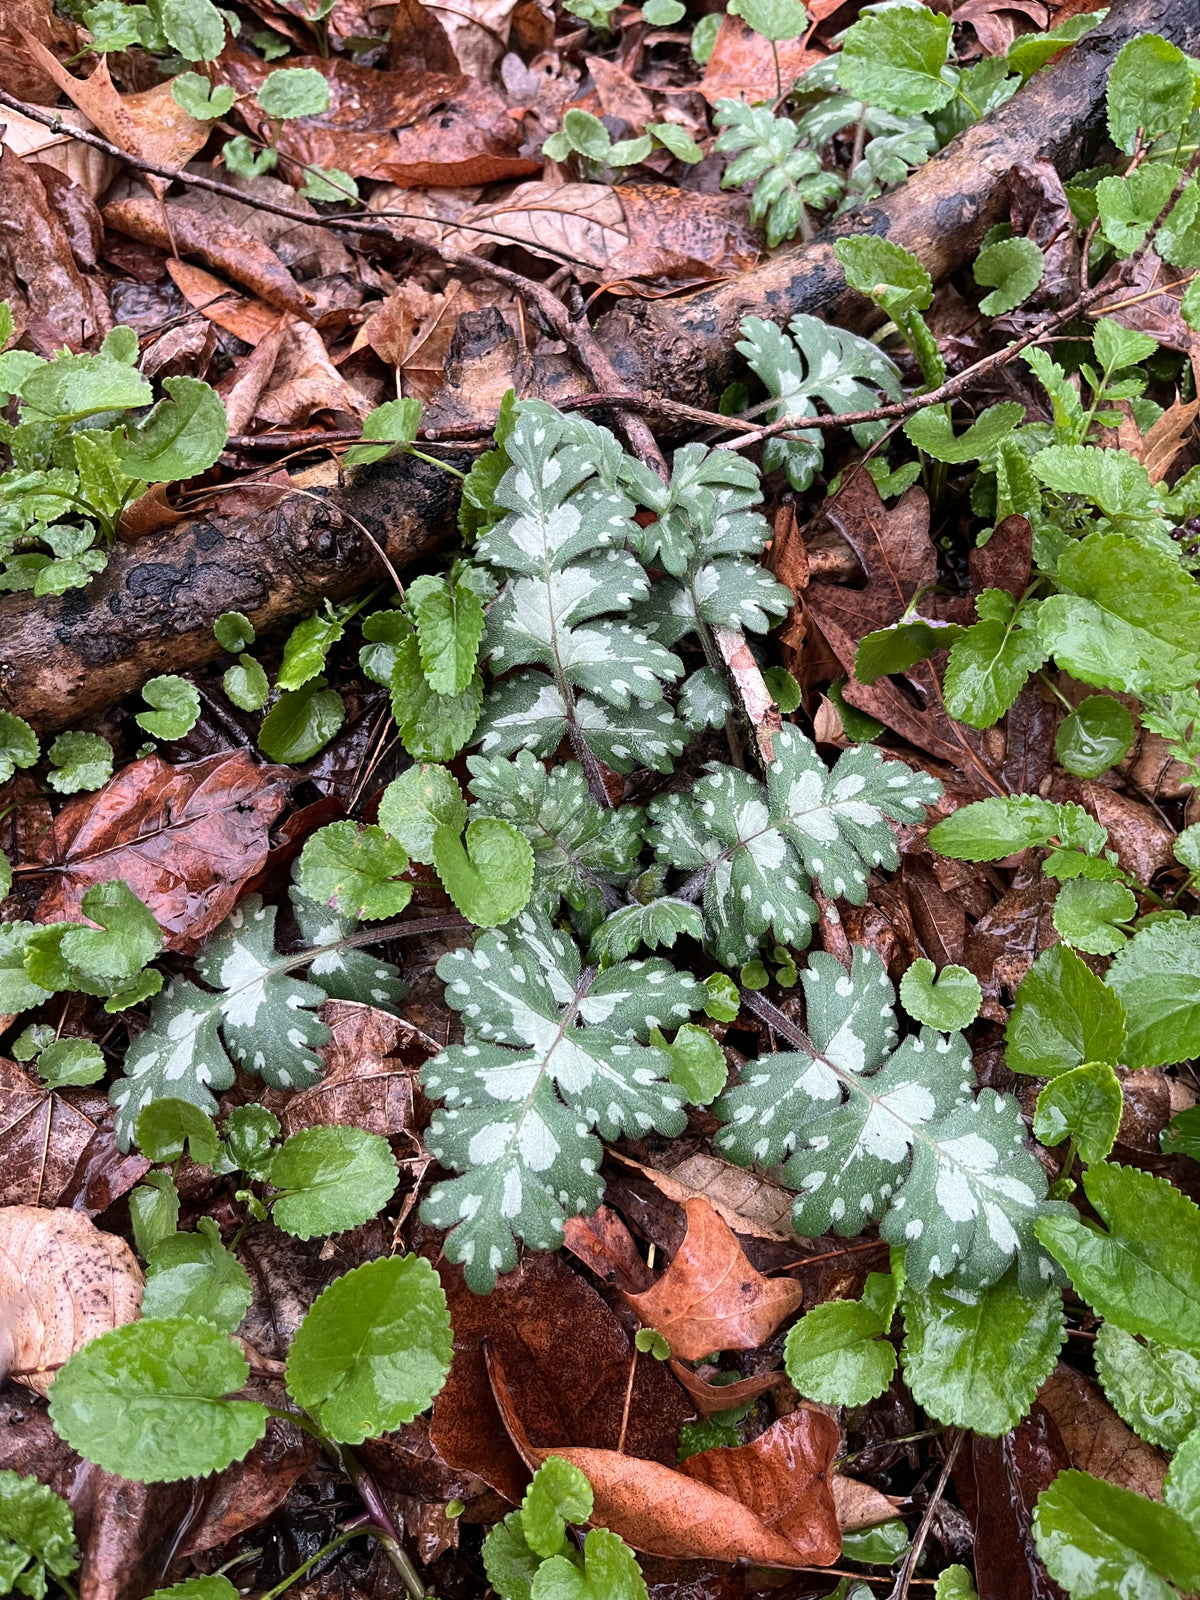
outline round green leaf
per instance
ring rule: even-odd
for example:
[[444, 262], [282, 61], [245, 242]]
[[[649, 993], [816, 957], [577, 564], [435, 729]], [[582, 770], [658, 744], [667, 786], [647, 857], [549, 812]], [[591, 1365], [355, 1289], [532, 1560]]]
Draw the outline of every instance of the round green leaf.
[[921, 1292], [907, 1291], [902, 1301], [906, 1332], [902, 1353], [905, 1376], [915, 1399], [933, 1418], [994, 1438], [1011, 1430], [1030, 1409], [1039, 1386], [1052, 1369], [1066, 1335], [1061, 1290], [1052, 1285], [1032, 1299], [1021, 1291], [1014, 1267], [996, 1285], [972, 1292], [934, 1282]]
[[328, 81], [318, 70], [310, 68], [282, 68], [270, 73], [259, 88], [256, 98], [259, 106], [266, 115], [277, 120], [319, 115], [329, 109], [330, 93]]
[[16, 767], [27, 768], [35, 764], [40, 754], [40, 746], [37, 736], [31, 726], [21, 718], [11, 713], [0, 711], [0, 782], [4, 782], [11, 778]]
[[611, 138], [606, 128], [599, 118], [578, 108], [571, 108], [564, 114], [563, 131], [571, 149], [591, 160], [602, 161], [607, 160], [611, 147]]
[[1092, 1350], [1097, 1374], [1112, 1405], [1141, 1438], [1170, 1451], [1176, 1451], [1191, 1432], [1200, 1427], [1200, 1358], [1152, 1340], [1140, 1340], [1111, 1322], [1102, 1323]]
[[219, 1155], [220, 1145], [214, 1124], [209, 1116], [196, 1104], [181, 1099], [164, 1097], [154, 1100], [143, 1108], [137, 1118], [135, 1130], [136, 1143], [148, 1160], [158, 1163], [174, 1162], [182, 1155], [186, 1145], [193, 1160], [199, 1165], [211, 1165]]
[[163, 942], [162, 931], [150, 910], [133, 892], [122, 879], [88, 888], [81, 900], [83, 915], [100, 924], [100, 929], [83, 926], [68, 926], [61, 938], [60, 948], [63, 958], [90, 976], [105, 979], [129, 979], [158, 954]]
[[300, 191], [304, 199], [345, 205], [355, 203], [359, 198], [357, 181], [343, 169], [312, 167], [305, 172], [305, 181]]
[[162, 384], [170, 398], [159, 402], [128, 441], [117, 443], [116, 452], [122, 468], [130, 477], [153, 483], [167, 483], [187, 480], [211, 467], [222, 453], [228, 434], [227, 416], [221, 398], [206, 382], [185, 376], [167, 377]]
[[1191, 112], [1195, 81], [1185, 55], [1178, 47], [1159, 36], [1150, 33], [1130, 40], [1122, 47], [1110, 75], [1107, 100], [1108, 124], [1114, 143], [1127, 154], [1133, 153], [1139, 129], [1147, 142], [1182, 126]]
[[1174, 1510], [1120, 1486], [1078, 1470], [1060, 1471], [1048, 1489], [1039, 1493], [1032, 1526], [1037, 1552], [1055, 1582], [1075, 1600], [1112, 1600], [1113, 1596], [1141, 1597], [1145, 1600], [1170, 1600], [1174, 1594], [1164, 1577], [1187, 1593], [1200, 1588], [1200, 1535]]
[[706, 992], [705, 1013], [714, 1020], [727, 1023], [735, 1021], [740, 1011], [740, 998], [736, 985], [726, 973], [714, 973], [704, 981], [704, 988]]
[[378, 826], [360, 827], [351, 821], [338, 821], [318, 830], [308, 839], [299, 859], [296, 880], [302, 893], [319, 905], [328, 905], [346, 917], [359, 921], [378, 920], [399, 915], [412, 898], [412, 885], [396, 881], [410, 863], [404, 848]]
[[302, 763], [318, 753], [339, 731], [345, 719], [345, 705], [341, 695], [326, 686], [326, 679], [317, 677], [295, 692], [284, 691], [263, 720], [259, 732], [258, 743], [260, 750], [272, 760], [286, 764]]
[[884, 1336], [888, 1331], [876, 1307], [863, 1300], [833, 1300], [813, 1307], [791, 1328], [785, 1343], [785, 1364], [788, 1375], [802, 1397], [832, 1404], [861, 1405], [879, 1396], [888, 1386], [896, 1367], [896, 1352]]
[[1136, 732], [1134, 721], [1129, 711], [1117, 699], [1104, 695], [1087, 696], [1059, 725], [1055, 740], [1055, 754], [1058, 761], [1069, 773], [1081, 778], [1094, 779], [1121, 761], [1131, 748]]
[[143, 687], [143, 698], [154, 710], [137, 714], [135, 720], [142, 729], [153, 737], [170, 741], [181, 739], [191, 730], [198, 718], [200, 710], [200, 697], [195, 685], [176, 675], [161, 675], [149, 680]]
[[1173, 845], [1173, 852], [1177, 861], [1192, 873], [1200, 872], [1200, 822], [1190, 826], [1177, 835]]
[[906, 1524], [898, 1517], [869, 1528], [846, 1533], [843, 1537], [842, 1552], [844, 1558], [858, 1563], [880, 1566], [893, 1566], [907, 1551], [911, 1543]]
[[270, 694], [268, 678], [260, 663], [251, 656], [244, 654], [222, 675], [222, 686], [227, 698], [238, 708], [247, 711], [259, 711], [266, 703]]
[[720, 28], [721, 20], [721, 13], [711, 13], [698, 19], [692, 31], [691, 50], [693, 58], [698, 65], [705, 65], [711, 57]]
[[104, 1076], [106, 1069], [105, 1059], [98, 1045], [89, 1040], [68, 1037], [49, 1044], [38, 1057], [36, 1069], [41, 1079], [50, 1089], [89, 1085], [98, 1081]]
[[49, 1412], [57, 1432], [74, 1449], [106, 1470], [135, 1482], [162, 1482], [209, 1475], [243, 1458], [266, 1431], [267, 1409], [259, 1403], [224, 1398], [247, 1384], [249, 1366], [237, 1342], [211, 1324], [189, 1318], [145, 1319], [117, 1328], [90, 1341], [64, 1364], [50, 1390]]
[[679, 0], [647, 0], [642, 9], [643, 18], [653, 27], [669, 27], [680, 21], [686, 14], [686, 6]]
[[430, 1404], [445, 1382], [454, 1349], [445, 1295], [431, 1265], [423, 1257], [390, 1256], [366, 1263], [337, 1279], [320, 1295], [295, 1335], [288, 1357], [286, 1379], [289, 1393], [333, 1439], [354, 1445], [407, 1424]]
[[591, 1517], [594, 1499], [590, 1482], [580, 1468], [558, 1456], [550, 1456], [538, 1469], [530, 1483], [522, 1502], [521, 1517], [525, 1540], [543, 1560], [563, 1550], [567, 1524], [582, 1525]]
[[339, 1233], [368, 1221], [388, 1202], [398, 1183], [398, 1167], [385, 1138], [356, 1127], [322, 1126], [301, 1130], [284, 1141], [270, 1165], [270, 1183], [278, 1191], [271, 1214], [282, 1231], [303, 1239]]
[[223, 1246], [216, 1222], [207, 1216], [198, 1219], [196, 1233], [172, 1233], [149, 1249], [142, 1315], [149, 1318], [183, 1316], [201, 1318], [229, 1332], [240, 1323], [253, 1298], [249, 1276], [233, 1254]]
[[213, 1574], [186, 1579], [167, 1588], [156, 1590], [149, 1600], [241, 1600], [240, 1593], [224, 1574]]
[[98, 735], [79, 731], [69, 731], [58, 736], [48, 751], [48, 757], [54, 768], [47, 776], [49, 785], [62, 795], [101, 788], [113, 774], [114, 750], [109, 741]]
[[1057, 1075], [1039, 1094], [1033, 1124], [1034, 1135], [1042, 1144], [1053, 1147], [1070, 1137], [1075, 1137], [1082, 1160], [1090, 1164], [1103, 1160], [1110, 1152], [1117, 1136], [1123, 1105], [1121, 1086], [1111, 1065], [1105, 1062], [1092, 1062]]
[[995, 242], [981, 251], [974, 265], [974, 275], [976, 283], [993, 291], [980, 301], [980, 310], [987, 316], [999, 316], [1013, 309], [1032, 294], [1042, 279], [1045, 263], [1042, 251], [1032, 239], [1017, 237]]
[[[834, 253], [850, 287], [881, 305], [892, 315], [901, 315], [910, 310], [926, 310], [932, 302], [933, 292], [931, 276], [914, 255], [898, 244], [873, 235], [838, 240], [834, 247]], [[900, 16], [894, 12], [883, 15]]]
[[1065, 941], [1091, 954], [1111, 954], [1120, 950], [1128, 937], [1116, 924], [1127, 922], [1137, 914], [1137, 902], [1132, 892], [1122, 884], [1079, 877], [1062, 884], [1052, 912], [1053, 925]]
[[782, 667], [774, 667], [764, 670], [763, 677], [769, 692], [782, 714], [786, 716], [798, 709], [802, 701], [802, 692], [799, 684], [792, 674]]
[[900, 1002], [915, 1020], [944, 1032], [951, 1032], [965, 1028], [977, 1018], [982, 1002], [982, 993], [978, 979], [968, 969], [955, 965], [946, 965], [938, 975], [931, 959], [920, 958], [909, 967], [900, 981]]
[[198, 120], [215, 120], [227, 114], [232, 107], [236, 96], [233, 87], [227, 84], [213, 85], [201, 74], [186, 71], [173, 79], [171, 84], [172, 98], [189, 115]]
[[799, 38], [808, 26], [808, 17], [804, 5], [798, 0], [730, 0], [729, 11], [740, 16], [756, 33], [775, 42], [784, 42]]
[[651, 1042], [665, 1050], [672, 1060], [670, 1080], [682, 1089], [690, 1103], [697, 1106], [708, 1105], [724, 1089], [729, 1070], [721, 1046], [706, 1028], [686, 1022], [678, 1028], [674, 1040], [668, 1043], [657, 1028], [651, 1032]]
[[220, 615], [214, 624], [213, 631], [217, 641], [223, 649], [233, 654], [239, 654], [251, 647], [255, 643], [256, 635], [254, 627], [247, 616], [241, 612], [231, 611]]
[[159, 0], [157, 15], [163, 33], [174, 50], [188, 61], [211, 61], [220, 54], [225, 42], [226, 23], [217, 7], [208, 0]]

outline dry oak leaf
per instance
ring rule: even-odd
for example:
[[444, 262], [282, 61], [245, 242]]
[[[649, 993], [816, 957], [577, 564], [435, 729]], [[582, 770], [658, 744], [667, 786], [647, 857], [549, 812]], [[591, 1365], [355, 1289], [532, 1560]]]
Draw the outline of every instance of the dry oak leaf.
[[[270, 425], [285, 427], [304, 425], [318, 411], [343, 412], [362, 422], [373, 408], [373, 403], [364, 393], [345, 379], [331, 361], [320, 332], [310, 324], [291, 317], [285, 319], [269, 377], [261, 394], [254, 413], [257, 419]], [[264, 340], [255, 353], [256, 357], [263, 357], [268, 341]]]
[[371, 175], [386, 179], [403, 188], [465, 186], [526, 177], [541, 171], [542, 160], [518, 155], [522, 135], [519, 123], [510, 115], [506, 99], [494, 89], [469, 78], [451, 99], [436, 112], [397, 132], [391, 156]]
[[[6, 107], [4, 111], [4, 142], [25, 160], [35, 159], [40, 164], [53, 166], [96, 198], [107, 189], [120, 169], [120, 162], [103, 151], [75, 140], [68, 131], [56, 132]], [[55, 109], [63, 130], [76, 129], [90, 132], [94, 126], [90, 119], [74, 107]]]
[[137, 1317], [144, 1285], [140, 1267], [128, 1246], [119, 1237], [101, 1232], [87, 1216], [70, 1208], [44, 1209], [26, 1206], [0, 1208], [0, 1373], [11, 1375], [43, 1397], [53, 1381], [54, 1371], [88, 1341]]
[[[610, 1529], [641, 1553], [683, 1559], [709, 1559], [785, 1568], [832, 1564], [841, 1548], [829, 1482], [839, 1435], [836, 1425], [822, 1413], [807, 1408], [774, 1425], [767, 1435], [788, 1424], [788, 1434], [767, 1444], [753, 1460], [743, 1454], [754, 1447], [706, 1452], [684, 1464], [691, 1472], [614, 1451], [576, 1447], [540, 1448], [531, 1445], [514, 1407], [499, 1358], [491, 1350], [485, 1351], [493, 1393], [514, 1444], [531, 1472], [551, 1456], [560, 1456], [583, 1470], [593, 1489], [592, 1524]], [[758, 1510], [735, 1496], [744, 1492], [792, 1530], [789, 1535], [770, 1526]], [[742, 1457], [733, 1467], [694, 1465], [713, 1455]], [[765, 1482], [777, 1473], [787, 1473], [787, 1485]], [[703, 1477], [710, 1470], [715, 1481], [711, 1486]], [[809, 1519], [806, 1524], [801, 1503], [806, 1503]]]
[[258, 764], [250, 753], [241, 749], [175, 768], [154, 755], [126, 766], [100, 791], [67, 801], [29, 858], [29, 868], [52, 876], [36, 910], [37, 921], [80, 920], [82, 895], [95, 884], [121, 879], [147, 904], [164, 931], [167, 947], [191, 955], [236, 905], [243, 884], [261, 869], [267, 859], [270, 827], [284, 806], [290, 775], [286, 769]]
[[[216, 276], [193, 264], [176, 258], [169, 258], [166, 263], [167, 271], [188, 304], [217, 326], [233, 334], [253, 348], [280, 326], [280, 313], [257, 297], [244, 297]], [[230, 432], [243, 431], [231, 424]]]
[[731, 1228], [704, 1199], [694, 1198], [685, 1203], [688, 1233], [665, 1273], [649, 1291], [624, 1296], [644, 1324], [665, 1336], [675, 1357], [694, 1361], [711, 1351], [757, 1349], [800, 1305], [804, 1291], [792, 1280], [766, 1278], [750, 1265]]
[[[88, 79], [76, 79], [36, 38], [22, 30], [27, 53], [110, 142], [131, 154], [168, 167], [181, 168], [204, 146], [211, 132], [209, 123], [191, 117], [173, 98], [170, 80], [142, 92], [121, 96], [112, 83], [106, 56]], [[169, 181], [147, 174], [146, 182], [156, 194], [165, 193]]]
[[213, 215], [197, 215], [187, 208], [145, 197], [132, 197], [110, 202], [101, 213], [106, 226], [129, 237], [172, 253], [172, 244], [182, 254], [199, 256], [206, 264], [246, 288], [269, 305], [306, 316], [312, 296], [298, 285], [274, 251], [255, 237]]

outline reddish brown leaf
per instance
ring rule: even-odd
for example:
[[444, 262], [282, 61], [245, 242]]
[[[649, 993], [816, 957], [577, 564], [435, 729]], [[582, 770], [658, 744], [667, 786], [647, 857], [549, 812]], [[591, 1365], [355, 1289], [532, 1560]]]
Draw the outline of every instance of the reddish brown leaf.
[[825, 515], [855, 553], [868, 581], [861, 589], [823, 583], [812, 583], [805, 598], [821, 623], [830, 620], [857, 642], [865, 633], [897, 622], [916, 591], [928, 589], [937, 582], [937, 554], [929, 534], [929, 503], [924, 491], [915, 485], [889, 510], [884, 504], [869, 473], [858, 470], [825, 508]]
[[1032, 1513], [1038, 1496], [1070, 1462], [1058, 1430], [1048, 1412], [1038, 1403], [1014, 1431], [1000, 1439], [972, 1438], [970, 1460], [954, 1477], [975, 1528], [973, 1563], [980, 1600], [1062, 1600], [1062, 1591], [1053, 1583], [1038, 1556], [1032, 1535]]
[[805, 1404], [775, 1423], [751, 1443], [735, 1448], [716, 1448], [690, 1457], [680, 1468], [685, 1475], [718, 1490], [754, 1510], [766, 1527], [782, 1535], [816, 1565], [834, 1563], [842, 1547], [830, 1481], [840, 1436], [838, 1426], [826, 1413]]
[[[711, 106], [725, 96], [754, 101], [774, 99], [778, 92], [775, 59], [769, 41], [754, 31], [739, 17], [727, 13], [722, 17], [719, 32], [699, 87], [701, 93]], [[785, 86], [824, 58], [824, 50], [808, 48], [802, 39], [779, 43], [778, 50], [780, 76]]]
[[510, 114], [502, 94], [470, 78], [439, 111], [396, 133], [391, 154], [382, 160], [372, 176], [386, 178], [403, 188], [432, 187], [459, 187], [530, 176], [541, 171], [542, 161], [516, 154], [522, 141], [520, 125]]
[[111, 202], [102, 211], [105, 225], [134, 239], [170, 251], [199, 256], [208, 265], [249, 289], [253, 294], [271, 306], [305, 315], [313, 297], [298, 285], [273, 250], [253, 236], [214, 216], [198, 216], [186, 208], [148, 198], [133, 197]]
[[[712, 1469], [722, 1488], [708, 1486], [699, 1472], [694, 1475], [612, 1450], [533, 1446], [527, 1437], [498, 1356], [489, 1347], [486, 1359], [493, 1392], [513, 1442], [531, 1471], [554, 1454], [580, 1467], [592, 1486], [594, 1501], [591, 1522], [617, 1533], [636, 1550], [655, 1555], [691, 1559], [745, 1560], [767, 1566], [830, 1565], [841, 1549], [831, 1491], [814, 1480], [831, 1469], [838, 1438], [837, 1426], [821, 1412], [811, 1452], [812, 1464], [798, 1462], [794, 1453], [768, 1445], [760, 1455], [764, 1471], [784, 1470], [789, 1461], [797, 1479], [783, 1494], [757, 1479], [750, 1460], [741, 1460], [733, 1470]], [[782, 1516], [795, 1507], [806, 1489], [814, 1488], [811, 1520], [806, 1527], [798, 1514], [794, 1520], [794, 1539], [772, 1529], [757, 1511], [725, 1489], [749, 1494]], [[742, 1457], [743, 1451], [722, 1450], [706, 1454]]]
[[758, 1348], [801, 1303], [804, 1292], [791, 1280], [765, 1278], [750, 1265], [730, 1228], [707, 1202], [698, 1198], [686, 1202], [688, 1233], [668, 1269], [649, 1291], [625, 1296], [644, 1324], [656, 1329], [668, 1340], [674, 1356], [694, 1361], [710, 1351]]
[[269, 1418], [265, 1435], [243, 1460], [205, 1481], [208, 1492], [201, 1522], [189, 1530], [178, 1554], [187, 1555], [215, 1549], [267, 1519], [281, 1505], [296, 1480], [319, 1459], [320, 1449], [313, 1437], [285, 1420]]
[[457, 75], [460, 68], [447, 34], [434, 12], [418, 0], [398, 0], [392, 9], [392, 20], [389, 36], [388, 65], [391, 70], [403, 69]]
[[837, 1513], [838, 1526], [843, 1534], [876, 1525], [895, 1517], [903, 1500], [884, 1494], [862, 1481], [837, 1474], [833, 1477], [831, 1486]]
[[1079, 785], [1083, 805], [1109, 832], [1109, 844], [1116, 852], [1120, 865], [1138, 881], [1149, 885], [1158, 872], [1173, 864], [1175, 831], [1156, 811], [1144, 803], [1130, 798], [1100, 783], [1085, 781]]
[[284, 804], [289, 776], [285, 769], [258, 764], [249, 752], [240, 750], [176, 768], [154, 755], [127, 766], [96, 794], [81, 795], [64, 805], [29, 865], [50, 869], [51, 880], [38, 903], [39, 921], [79, 920], [82, 895], [94, 884], [121, 879], [148, 905], [164, 930], [168, 947], [191, 954], [235, 906], [242, 884], [260, 868], [267, 856], [269, 828]]
[[7, 299], [12, 309], [16, 334], [28, 333], [33, 346], [48, 357], [65, 343], [76, 349], [93, 339], [103, 326], [88, 283], [78, 269], [65, 228], [50, 202], [35, 169], [5, 144], [0, 154], [0, 213], [9, 225], [0, 230], [0, 299]]
[[1001, 588], [1019, 598], [1029, 583], [1032, 560], [1032, 527], [1026, 518], [1014, 514], [1000, 522], [985, 545], [971, 548], [968, 558], [972, 585], [977, 592], [990, 588]]
[[672, 1357], [669, 1363], [670, 1369], [693, 1401], [699, 1414], [705, 1416], [738, 1407], [784, 1382], [786, 1375], [781, 1371], [767, 1372], [742, 1379], [726, 1385], [712, 1384]]
[[1140, 1439], [1116, 1414], [1096, 1383], [1060, 1361], [1039, 1391], [1037, 1399], [1055, 1423], [1073, 1467], [1160, 1501], [1167, 1460], [1162, 1451]]
[[[507, 1435], [493, 1401], [481, 1345], [489, 1340], [504, 1366], [519, 1411], [533, 1440], [613, 1450], [620, 1436], [634, 1341], [598, 1293], [556, 1253], [527, 1256], [515, 1272], [501, 1277], [491, 1295], [479, 1298], [466, 1289], [460, 1269], [442, 1261], [437, 1265], [448, 1300], [456, 1347], [451, 1374], [434, 1404], [430, 1437], [444, 1462], [474, 1473], [515, 1504], [523, 1497], [528, 1474]], [[674, 1462], [679, 1427], [693, 1409], [663, 1365], [647, 1353], [637, 1355], [625, 1440], [627, 1451], [665, 1463]]]
[[576, 1216], [567, 1219], [563, 1232], [563, 1246], [581, 1260], [605, 1283], [615, 1285], [622, 1293], [633, 1294], [649, 1288], [654, 1274], [638, 1251], [632, 1236], [619, 1215], [608, 1206], [603, 1205], [589, 1217]]
[[262, 300], [241, 296], [220, 279], [191, 263], [173, 258], [167, 262], [167, 270], [187, 302], [212, 322], [253, 346], [281, 325], [279, 313]]
[[79, 47], [80, 42], [73, 24], [56, 13], [50, 0], [6, 0], [0, 16], [0, 86], [19, 99], [45, 105], [54, 105], [58, 98], [58, 84], [25, 52], [22, 32], [37, 39], [46, 48], [61, 47], [66, 54], [73, 54]]

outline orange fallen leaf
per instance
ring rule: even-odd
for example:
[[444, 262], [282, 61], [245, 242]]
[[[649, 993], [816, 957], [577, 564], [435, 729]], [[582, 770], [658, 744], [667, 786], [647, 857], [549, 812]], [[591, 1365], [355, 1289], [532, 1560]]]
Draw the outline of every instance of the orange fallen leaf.
[[167, 271], [189, 304], [210, 321], [252, 346], [257, 346], [264, 337], [278, 328], [280, 319], [277, 311], [257, 297], [249, 298], [240, 295], [219, 278], [189, 262], [171, 257], [166, 263]]
[[[641, 1553], [681, 1559], [746, 1560], [755, 1564], [784, 1568], [831, 1564], [840, 1552], [835, 1506], [828, 1482], [839, 1438], [837, 1426], [823, 1413], [805, 1407], [768, 1429], [755, 1460], [762, 1463], [759, 1476], [789, 1472], [788, 1485], [759, 1483], [749, 1457], [725, 1473], [720, 1488], [703, 1480], [707, 1472], [722, 1479], [721, 1467], [703, 1466], [689, 1473], [615, 1451], [575, 1447], [541, 1448], [532, 1446], [514, 1409], [501, 1365], [490, 1347], [484, 1349], [494, 1396], [513, 1443], [532, 1472], [551, 1456], [559, 1456], [577, 1466], [590, 1481], [594, 1498], [591, 1523], [610, 1529]], [[726, 1485], [753, 1496], [789, 1527], [789, 1535], [768, 1526], [759, 1511], [727, 1491]], [[710, 1456], [743, 1456], [743, 1450], [717, 1450], [693, 1458], [686, 1466]], [[809, 1521], [805, 1523], [800, 1503], [808, 1505]]]
[[[752, 102], [776, 98], [777, 90], [776, 65], [770, 42], [739, 17], [727, 12], [723, 17], [699, 90], [711, 106], [725, 96]], [[785, 89], [811, 67], [825, 58], [824, 50], [808, 47], [800, 38], [778, 44], [779, 75]]]
[[726, 1385], [710, 1383], [672, 1357], [668, 1364], [671, 1371], [693, 1401], [700, 1415], [706, 1416], [740, 1406], [782, 1383], [786, 1375], [781, 1371], [774, 1371], [745, 1378]]
[[697, 1198], [685, 1202], [688, 1233], [666, 1272], [649, 1291], [624, 1296], [643, 1322], [665, 1336], [675, 1357], [693, 1361], [712, 1351], [758, 1348], [799, 1306], [804, 1294], [799, 1285], [787, 1279], [768, 1279], [751, 1266], [731, 1229], [706, 1201]]
[[45, 1209], [29, 1206], [0, 1208], [0, 1374], [9, 1374], [42, 1396], [48, 1392], [56, 1369], [84, 1344], [104, 1332], [133, 1320], [139, 1312], [144, 1279], [133, 1253], [121, 1238], [100, 1231], [84, 1213], [67, 1208]]

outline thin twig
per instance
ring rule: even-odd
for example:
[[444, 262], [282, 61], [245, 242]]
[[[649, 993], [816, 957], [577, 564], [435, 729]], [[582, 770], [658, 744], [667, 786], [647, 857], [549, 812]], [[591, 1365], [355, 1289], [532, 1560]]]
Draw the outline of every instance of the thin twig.
[[632, 1395], [636, 1372], [638, 1353], [635, 1341], [632, 1349], [628, 1380], [625, 1394], [623, 1411], [616, 1452], [623, 1455], [629, 1419]]
[[922, 1518], [911, 1546], [906, 1556], [888, 1600], [906, 1600], [908, 1589], [914, 1580], [913, 1575], [938, 1507], [942, 1498], [954, 1463], [965, 1436], [964, 1430], [956, 1429], [947, 1451], [944, 1463], [932, 1496]]

